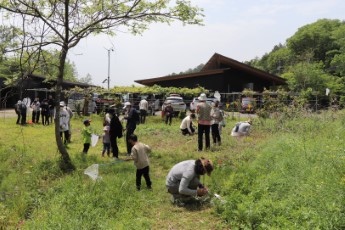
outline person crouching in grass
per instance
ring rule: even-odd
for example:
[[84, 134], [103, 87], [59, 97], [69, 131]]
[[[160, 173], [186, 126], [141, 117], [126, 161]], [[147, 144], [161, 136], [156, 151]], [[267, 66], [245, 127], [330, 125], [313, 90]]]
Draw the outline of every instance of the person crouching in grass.
[[91, 140], [92, 131], [91, 128], [90, 124], [91, 120], [84, 120], [84, 126], [82, 130], [82, 134], [84, 146], [83, 151], [84, 154], [87, 154], [90, 146]]
[[137, 169], [136, 174], [136, 187], [139, 192], [141, 188], [141, 179], [142, 175], [144, 176], [146, 183], [148, 189], [152, 189], [151, 185], [152, 185], [149, 174], [149, 162], [148, 153], [152, 152], [151, 151], [151, 148], [147, 145], [140, 142], [139, 142], [137, 137], [134, 133], [129, 136], [128, 142], [132, 145], [131, 153], [131, 157], [134, 161], [134, 165], [135, 165]]

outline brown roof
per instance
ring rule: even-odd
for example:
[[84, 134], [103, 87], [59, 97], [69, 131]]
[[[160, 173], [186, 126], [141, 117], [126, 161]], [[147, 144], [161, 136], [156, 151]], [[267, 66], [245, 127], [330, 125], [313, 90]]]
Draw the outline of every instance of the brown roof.
[[209, 60], [201, 70], [200, 72], [192, 73], [188, 74], [174, 75], [160, 77], [140, 80], [135, 80], [135, 82], [141, 84], [149, 86], [160, 83], [158, 82], [173, 80], [189, 78], [196, 78], [201, 76], [212, 75], [220, 74], [227, 70], [231, 69], [235, 69], [255, 75], [262, 79], [274, 81], [278, 84], [286, 84], [285, 79], [258, 69], [219, 54], [215, 53]]

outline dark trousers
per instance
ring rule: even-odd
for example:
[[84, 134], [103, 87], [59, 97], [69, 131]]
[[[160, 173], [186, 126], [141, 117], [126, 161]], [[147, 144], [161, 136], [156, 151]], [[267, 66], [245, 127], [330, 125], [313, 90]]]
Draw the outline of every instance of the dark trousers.
[[198, 150], [201, 151], [202, 151], [203, 147], [203, 134], [205, 133], [206, 150], [210, 148], [210, 125], [206, 125], [198, 124]]
[[132, 145], [129, 143], [129, 139], [130, 135], [134, 133], [135, 129], [136, 128], [131, 127], [127, 127], [126, 136], [127, 152], [127, 154], [131, 154]]
[[165, 122], [167, 125], [169, 120], [169, 125], [171, 125], [173, 116], [173, 114], [168, 114], [170, 115], [166, 115], [166, 119]]
[[194, 127], [192, 125], [191, 123], [190, 128], [191, 132], [190, 134], [188, 128], [182, 129], [181, 130], [183, 135], [185, 135], [189, 134], [190, 135], [194, 133], [195, 131]]
[[143, 124], [145, 123], [147, 114], [147, 111], [143, 109], [140, 109], [140, 123]]
[[[64, 144], [67, 144], [69, 139], [69, 130], [65, 131], [61, 132], [60, 130], [60, 136]], [[63, 137], [63, 132], [64, 134], [64, 140]]]
[[212, 132], [213, 143], [221, 143], [221, 139], [219, 131], [219, 124], [213, 124], [211, 128]]
[[22, 113], [21, 116], [21, 124], [24, 125], [26, 124], [26, 113]]
[[32, 122], [34, 123], [38, 123], [39, 122], [40, 112], [41, 111], [33, 111], [32, 114]]
[[88, 151], [90, 146], [90, 143], [84, 143], [83, 153], [87, 154]]
[[146, 183], [147, 187], [150, 188], [151, 188], [152, 183], [150, 179], [149, 172], [149, 166], [146, 167], [142, 169], [137, 169], [136, 174], [136, 186], [138, 190], [140, 190], [141, 184], [141, 179], [142, 175], [144, 176]]
[[20, 123], [21, 115], [20, 113], [17, 113], [17, 119], [16, 124], [19, 124]]
[[118, 158], [119, 148], [118, 150], [117, 141], [117, 137], [114, 135], [110, 135], [110, 145], [112, 150], [113, 156], [113, 157]]
[[49, 113], [50, 123], [53, 123], [53, 119], [55, 115], [54, 112], [55, 112], [54, 108], [50, 109], [49, 108]]
[[49, 125], [50, 124], [49, 119], [49, 114], [46, 114], [42, 113], [41, 116], [42, 114], [42, 124], [44, 125], [48, 124]]

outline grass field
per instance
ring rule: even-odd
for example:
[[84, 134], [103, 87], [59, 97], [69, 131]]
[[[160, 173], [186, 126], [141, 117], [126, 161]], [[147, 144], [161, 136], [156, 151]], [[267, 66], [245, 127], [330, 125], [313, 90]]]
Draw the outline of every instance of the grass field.
[[[184, 229], [345, 229], [345, 129], [345, 116], [344, 112], [332, 113], [326, 112], [321, 114], [286, 118], [282, 116], [271, 120], [256, 119], [250, 136], [242, 139], [234, 139], [230, 137], [231, 128], [236, 121], [228, 119], [222, 134], [222, 146], [212, 146], [211, 151], [197, 152], [197, 136], [182, 136], [179, 130], [180, 120], [174, 119], [172, 126], [166, 126], [158, 116], [149, 117], [146, 124], [138, 126], [135, 132], [141, 141], [151, 146], [150, 165], [153, 191], [143, 189], [137, 193], [135, 185], [135, 168], [132, 162], [123, 162], [101, 166], [99, 170], [102, 180], [94, 182], [82, 172], [92, 164], [110, 163], [114, 161], [107, 157], [101, 158], [101, 142], [89, 150], [89, 154], [85, 157], [81, 156], [82, 142], [80, 134], [83, 118], [72, 118], [72, 143], [68, 145], [68, 151], [77, 169], [72, 173], [63, 175], [58, 166], [59, 154], [56, 147], [53, 126], [31, 125], [23, 127], [15, 125], [15, 118], [0, 118], [0, 229]], [[174, 164], [187, 159], [196, 159], [203, 156], [212, 159], [216, 167], [211, 177], [206, 176], [202, 179], [212, 192], [220, 194], [225, 202], [213, 199], [210, 204], [179, 207], [170, 204], [170, 197], [165, 188], [165, 178], [169, 170]], [[92, 114], [92, 126], [97, 132], [102, 133], [102, 118]], [[122, 137], [118, 142], [120, 150], [120, 158], [125, 158], [125, 143]]]

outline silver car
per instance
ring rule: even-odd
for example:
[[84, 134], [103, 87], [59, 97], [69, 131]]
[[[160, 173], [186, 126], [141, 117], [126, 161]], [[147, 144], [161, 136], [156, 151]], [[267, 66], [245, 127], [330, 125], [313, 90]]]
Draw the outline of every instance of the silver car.
[[170, 96], [172, 97], [167, 97], [162, 106], [162, 110], [163, 112], [165, 108], [170, 102], [175, 114], [178, 114], [180, 112], [185, 112], [186, 110], [186, 106], [185, 102], [184, 102], [182, 97], [174, 96]]

